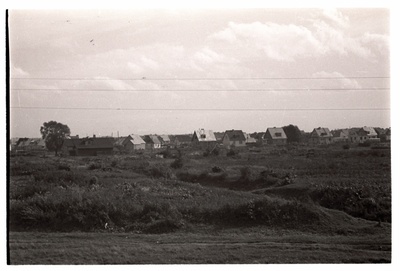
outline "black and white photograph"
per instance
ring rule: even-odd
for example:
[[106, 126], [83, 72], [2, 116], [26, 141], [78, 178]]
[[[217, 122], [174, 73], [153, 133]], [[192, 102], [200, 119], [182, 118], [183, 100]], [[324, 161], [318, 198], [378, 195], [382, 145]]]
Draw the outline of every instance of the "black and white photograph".
[[11, 8], [4, 10], [6, 25], [7, 175], [7, 265], [198, 265], [231, 264], [262, 265], [281, 264], [378, 264], [378, 268], [391, 266], [395, 260], [392, 250], [392, 188], [391, 45], [391, 9], [387, 7], [216, 7], [212, 8], [166, 7], [92, 8], [86, 9]]

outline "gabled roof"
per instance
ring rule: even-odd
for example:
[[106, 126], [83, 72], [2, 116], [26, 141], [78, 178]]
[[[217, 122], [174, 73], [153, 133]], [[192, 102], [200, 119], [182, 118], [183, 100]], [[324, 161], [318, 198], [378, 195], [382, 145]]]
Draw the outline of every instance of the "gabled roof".
[[114, 141], [114, 145], [117, 145], [122, 146], [124, 142], [127, 138], [128, 137], [118, 137], [120, 138], [115, 138]]
[[283, 128], [278, 127], [280, 128], [273, 127], [275, 128], [267, 128], [266, 133], [269, 133], [272, 139], [287, 139], [287, 137], [283, 129]]
[[160, 140], [159, 140], [157, 135], [146, 135], [141, 137], [145, 143], [150, 144], [161, 144]]
[[366, 136], [368, 135], [366, 131], [362, 129], [355, 128], [351, 128], [350, 130], [349, 128], [349, 136]]
[[329, 129], [328, 128], [324, 128], [318, 127], [313, 130], [313, 133], [315, 130], [315, 133], [312, 134], [315, 135], [318, 137], [332, 137], [332, 135]]
[[378, 128], [374, 128], [374, 129], [378, 136], [381, 135], [385, 134], [386, 132], [386, 130], [382, 128], [376, 127]]
[[199, 130], [194, 131], [193, 137], [192, 139], [193, 141], [196, 137], [199, 142], [211, 142], [216, 141], [215, 135], [214, 134], [212, 130], [199, 129]]
[[360, 129], [364, 130], [369, 136], [377, 136], [377, 134], [374, 128], [373, 127], [369, 127], [365, 126]]
[[157, 135], [149, 135], [149, 136], [155, 145], [156, 144], [161, 144], [161, 142], [158, 137]]
[[242, 130], [226, 130], [225, 133], [224, 138], [226, 134], [226, 136], [228, 136], [229, 141], [246, 141], [246, 139], [244, 135]]
[[165, 143], [169, 143], [171, 141], [169, 135], [163, 134], [165, 135], [159, 135], [159, 138], [161, 142]]
[[139, 135], [135, 134], [131, 134], [129, 135], [130, 139], [129, 139], [131, 143], [135, 145], [144, 144], [146, 143]]
[[217, 141], [221, 141], [222, 140], [225, 133], [223, 132], [214, 132], [214, 135]]
[[331, 132], [332, 136], [335, 137], [348, 137], [349, 135], [350, 130], [348, 129], [340, 129], [332, 131]]

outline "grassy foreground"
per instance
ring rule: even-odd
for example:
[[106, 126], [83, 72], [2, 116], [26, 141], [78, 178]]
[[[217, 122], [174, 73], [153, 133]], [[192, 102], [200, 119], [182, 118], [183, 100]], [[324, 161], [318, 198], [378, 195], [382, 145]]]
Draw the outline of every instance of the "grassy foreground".
[[343, 149], [339, 146], [317, 148], [313, 157], [304, 156], [307, 146], [290, 146], [283, 148], [264, 147], [253, 153], [250, 149], [237, 150], [231, 155], [206, 155], [190, 149], [181, 151], [181, 157], [158, 158], [155, 153], [93, 157], [64, 157], [42, 156], [11, 157], [9, 186], [9, 248], [11, 264], [159, 264], [254, 263], [391, 263], [391, 160], [390, 149], [359, 148]]
[[237, 230], [220, 230], [209, 232], [210, 229], [199, 230], [195, 233], [187, 233], [181, 232], [156, 235], [152, 234], [116, 233], [50, 233], [10, 232], [10, 262], [17, 265], [26, 264], [239, 264], [294, 263], [386, 263], [391, 262], [391, 240], [385, 226], [373, 235], [354, 236], [332, 235], [322, 235], [293, 231], [279, 231], [262, 228], [252, 228]]

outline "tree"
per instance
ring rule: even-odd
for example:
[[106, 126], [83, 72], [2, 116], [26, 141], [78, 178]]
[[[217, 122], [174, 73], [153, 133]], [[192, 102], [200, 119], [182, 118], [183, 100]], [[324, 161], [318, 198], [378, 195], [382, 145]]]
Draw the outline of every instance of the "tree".
[[288, 143], [293, 142], [301, 142], [302, 140], [302, 135], [298, 127], [294, 125], [291, 124], [287, 126], [282, 127], [287, 137], [287, 141]]
[[55, 155], [57, 155], [59, 150], [62, 148], [66, 136], [70, 134], [70, 130], [68, 126], [61, 123], [59, 123], [55, 121], [51, 121], [43, 123], [43, 126], [41, 126], [40, 131], [42, 135], [42, 137], [45, 141], [46, 147], [49, 151], [55, 151]]

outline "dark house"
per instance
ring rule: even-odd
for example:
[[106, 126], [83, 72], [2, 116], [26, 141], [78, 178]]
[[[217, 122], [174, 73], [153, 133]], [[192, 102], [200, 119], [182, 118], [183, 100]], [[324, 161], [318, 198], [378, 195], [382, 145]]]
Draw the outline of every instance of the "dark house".
[[69, 139], [65, 139], [63, 146], [63, 152], [65, 152], [69, 155], [74, 156], [85, 156], [108, 155], [113, 155], [113, 148], [114, 138], [98, 138], [94, 137], [92, 138], [86, 138], [78, 139], [80, 138]]

